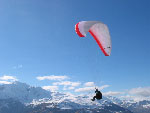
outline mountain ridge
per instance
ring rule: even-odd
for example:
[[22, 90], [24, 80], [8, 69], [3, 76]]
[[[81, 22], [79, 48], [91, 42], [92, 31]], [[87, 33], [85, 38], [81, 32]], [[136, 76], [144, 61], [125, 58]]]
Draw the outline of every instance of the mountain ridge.
[[[17, 82], [13, 82], [15, 83], [9, 84], [0, 85], [0, 102], [4, 104], [0, 104], [0, 111], [4, 110], [0, 113], [11, 113], [14, 109], [15, 113], [19, 113], [20, 111], [18, 110], [22, 109], [25, 110], [20, 112], [25, 113], [32, 113], [36, 111], [36, 113], [41, 113], [42, 108], [45, 112], [43, 113], [50, 113], [48, 112], [57, 113], [61, 112], [64, 113], [68, 112], [69, 113], [73, 113], [77, 112], [81, 110], [81, 113], [108, 113], [114, 113], [118, 112], [123, 113], [149, 113], [150, 111], [150, 101], [146, 100], [137, 102], [122, 100], [116, 97], [108, 96], [104, 96], [102, 100], [92, 102], [91, 99], [91, 95], [81, 95], [79, 96], [57, 92], [52, 92], [45, 90], [40, 87], [35, 87], [28, 85], [25, 83]], [[19, 106], [17, 111], [12, 107], [16, 106], [14, 105]]]

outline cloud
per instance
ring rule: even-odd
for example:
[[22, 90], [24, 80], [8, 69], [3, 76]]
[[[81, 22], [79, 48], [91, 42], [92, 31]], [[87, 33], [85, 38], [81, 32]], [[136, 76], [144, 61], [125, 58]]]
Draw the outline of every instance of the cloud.
[[4, 75], [5, 76], [1, 76], [0, 79], [0, 84], [10, 84], [15, 81], [19, 81], [18, 80], [16, 77], [12, 76]]
[[90, 86], [94, 86], [95, 85], [94, 82], [86, 82], [84, 85], [84, 86], [89, 87]]
[[144, 97], [150, 97], [150, 87], [145, 87], [141, 88], [143, 87], [137, 87], [139, 88], [134, 88], [128, 91], [130, 92], [127, 93], [134, 95], [136, 95]]
[[13, 82], [4, 81], [0, 81], [0, 84], [11, 84]]
[[108, 91], [110, 92], [103, 93], [103, 95], [108, 96], [114, 96], [123, 94], [125, 92], [116, 92]]
[[42, 88], [46, 90], [51, 91], [53, 92], [58, 90], [59, 89], [58, 86], [43, 86]]
[[75, 89], [75, 87], [71, 87], [73, 86], [67, 88], [70, 90]]
[[144, 100], [150, 100], [150, 87], [140, 87], [136, 88], [133, 88], [126, 92], [126, 95], [121, 96], [122, 99], [127, 100], [132, 100], [138, 102]]
[[[75, 92], [84, 92], [91, 91], [95, 90], [95, 87], [82, 87], [84, 88], [81, 88], [75, 89]], [[97, 88], [100, 90], [104, 89], [105, 88], [109, 87], [109, 85], [104, 85], [100, 87], [96, 87]]]
[[78, 82], [75, 82], [67, 81], [64, 81], [60, 82], [56, 82], [52, 84], [55, 85], [60, 85], [69, 86], [76, 87], [80, 85], [82, 83]]
[[103, 90], [105, 88], [110, 87], [110, 85], [104, 85], [98, 88], [99, 90]]
[[17, 81], [17, 78], [13, 76], [3, 75], [5, 76], [1, 76], [0, 79], [1, 80], [6, 80]]
[[122, 96], [120, 97], [124, 100], [132, 100], [136, 102], [138, 102], [144, 100], [150, 100], [150, 97], [137, 96], [135, 94], [134, 96], [132, 95], [126, 94], [128, 95]]
[[69, 78], [69, 77], [65, 75], [63, 76], [49, 75], [51, 76], [41, 76], [35, 77], [39, 80], [47, 80], [45, 79], [50, 80], [58, 80], [59, 81], [64, 80]]
[[67, 90], [67, 87], [65, 86], [64, 85], [63, 90]]
[[69, 87], [65, 86], [64, 85], [63, 90], [72, 90], [76, 88], [72, 86]]
[[85, 88], [81, 88], [75, 89], [75, 92], [85, 92], [95, 90], [95, 87], [83, 87]]

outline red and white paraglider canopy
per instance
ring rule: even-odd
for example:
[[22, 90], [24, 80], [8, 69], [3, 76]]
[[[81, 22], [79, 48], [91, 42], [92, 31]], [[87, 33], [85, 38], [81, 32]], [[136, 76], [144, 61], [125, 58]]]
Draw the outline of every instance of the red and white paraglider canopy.
[[104, 54], [106, 56], [110, 56], [111, 50], [111, 41], [109, 31], [107, 25], [104, 24], [100, 22], [96, 21], [82, 21], [78, 23], [75, 26], [75, 30], [77, 34], [81, 37], [85, 37], [87, 33], [87, 32], [91, 32], [90, 33], [96, 41], [99, 46]]

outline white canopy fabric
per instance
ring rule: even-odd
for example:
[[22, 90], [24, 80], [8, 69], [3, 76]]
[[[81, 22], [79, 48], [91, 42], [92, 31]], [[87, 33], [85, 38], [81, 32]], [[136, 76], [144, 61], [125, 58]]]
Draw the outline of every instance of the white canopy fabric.
[[111, 52], [111, 48], [112, 48], [111, 44], [111, 40], [109, 32], [107, 25], [104, 24], [104, 23], [97, 21], [82, 21], [80, 22], [75, 25], [75, 30], [77, 34], [81, 37], [86, 37], [87, 32], [91, 32], [90, 33], [96, 41], [100, 48], [104, 54], [106, 56], [110, 56]]

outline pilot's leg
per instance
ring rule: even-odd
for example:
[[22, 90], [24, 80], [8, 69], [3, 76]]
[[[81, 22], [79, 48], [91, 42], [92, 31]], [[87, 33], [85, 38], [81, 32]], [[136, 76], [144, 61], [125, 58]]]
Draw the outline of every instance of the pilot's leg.
[[93, 99], [90, 100], [95, 101], [96, 96], [94, 96]]

